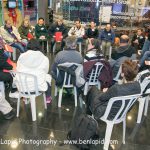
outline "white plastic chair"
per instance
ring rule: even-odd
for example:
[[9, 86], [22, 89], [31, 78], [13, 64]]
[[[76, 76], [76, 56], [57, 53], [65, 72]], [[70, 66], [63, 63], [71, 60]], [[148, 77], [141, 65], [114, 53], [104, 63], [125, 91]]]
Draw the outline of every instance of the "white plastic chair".
[[88, 78], [88, 82], [87, 80], [84, 87], [84, 95], [87, 95], [89, 85], [90, 86], [97, 85], [99, 90], [100, 88], [101, 84], [100, 86], [100, 80], [99, 82], [98, 78], [103, 67], [103, 64], [99, 62], [97, 62], [94, 66], [94, 67], [91, 72], [91, 74], [90, 72], [88, 76], [90, 76], [86, 78]]
[[14, 79], [14, 81], [16, 85], [19, 92], [19, 95], [17, 105], [17, 117], [19, 117], [20, 101], [21, 97], [28, 99], [30, 99], [31, 106], [32, 118], [33, 121], [36, 121], [36, 107], [35, 98], [40, 95], [43, 94], [44, 102], [45, 109], [47, 109], [46, 99], [45, 92], [42, 92], [38, 91], [38, 84], [37, 77], [34, 75], [29, 74], [20, 72], [17, 72], [11, 71], [11, 73]]
[[[77, 89], [71, 82], [71, 75], [66, 72], [65, 71], [64, 79], [63, 83], [62, 88], [59, 89], [59, 94], [58, 103], [58, 107], [61, 107], [62, 100], [63, 88], [74, 88], [74, 93], [75, 103], [75, 107], [77, 107]], [[58, 92], [57, 87], [57, 86], [55, 86], [55, 96], [57, 96], [57, 90]], [[59, 70], [57, 68], [57, 76], [59, 74]]]
[[117, 82], [118, 82], [122, 71], [122, 65], [120, 65], [118, 72], [115, 78], [112, 79]]
[[2, 81], [0, 81], [0, 92], [2, 97], [5, 98], [5, 89], [4, 82]]
[[144, 112], [144, 116], [147, 116], [148, 107], [150, 98], [149, 96], [150, 92], [150, 89], [148, 89], [143, 93], [143, 92], [147, 86], [149, 83], [150, 85], [150, 77], [145, 78], [142, 82], [143, 83], [139, 83], [141, 84], [141, 96], [143, 94], [147, 94], [146, 95], [138, 99], [139, 104], [138, 115], [137, 119], [137, 123], [141, 123], [142, 116], [143, 114], [143, 110]]
[[82, 42], [77, 42], [77, 43], [79, 46], [79, 51], [82, 56]]
[[[110, 99], [105, 112], [103, 116], [100, 119], [105, 122], [106, 122], [107, 126], [106, 128], [105, 139], [103, 150], [108, 150], [110, 141], [113, 128], [114, 124], [117, 124], [123, 122], [123, 144], [125, 144], [125, 140], [126, 124], [126, 117], [127, 113], [129, 110], [140, 96], [140, 94], [136, 94], [136, 95], [123, 96], [119, 97], [115, 97]], [[112, 120], [108, 120], [110, 119], [108, 118], [111, 112], [111, 110], [112, 106], [119, 102], [120, 101], [122, 103], [120, 108], [117, 113]]]

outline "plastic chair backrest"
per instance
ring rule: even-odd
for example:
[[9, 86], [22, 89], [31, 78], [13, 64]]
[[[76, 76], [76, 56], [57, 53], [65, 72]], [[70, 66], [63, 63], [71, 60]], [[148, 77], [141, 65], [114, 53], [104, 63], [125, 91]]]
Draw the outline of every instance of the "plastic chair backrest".
[[89, 83], [97, 83], [98, 82], [98, 78], [103, 67], [103, 64], [99, 62], [97, 62], [94, 66], [94, 67], [90, 73], [88, 74], [87, 78]]
[[[118, 122], [118, 123], [122, 121], [126, 115], [129, 110], [140, 96], [142, 95], [140, 94], [137, 94], [133, 95], [125, 96], [115, 97], [111, 98], [108, 103], [106, 110], [104, 114], [101, 118], [103, 120], [107, 121], [112, 121], [116, 123]], [[114, 117], [115, 118], [113, 118], [110, 120], [108, 118], [110, 114], [112, 106], [113, 106], [114, 103], [114, 105], [119, 102], [120, 102], [121, 102], [121, 105], [119, 109], [118, 110], [118, 111]]]
[[16, 85], [20, 94], [26, 96], [37, 95], [35, 96], [39, 95], [38, 86], [37, 77], [34, 75], [21, 72], [17, 72], [11, 71], [11, 73], [14, 79]]

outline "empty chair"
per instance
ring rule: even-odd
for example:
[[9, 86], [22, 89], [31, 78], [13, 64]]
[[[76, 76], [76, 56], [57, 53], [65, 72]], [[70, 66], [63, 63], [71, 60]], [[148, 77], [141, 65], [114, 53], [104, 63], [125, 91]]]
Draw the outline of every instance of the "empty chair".
[[[136, 94], [136, 95], [123, 96], [111, 98], [108, 103], [106, 110], [104, 114], [100, 119], [101, 120], [105, 122], [106, 122], [107, 126], [106, 128], [105, 139], [104, 145], [103, 149], [106, 150], [108, 150], [110, 141], [113, 128], [114, 124], [117, 124], [123, 122], [123, 144], [125, 144], [125, 140], [126, 124], [126, 117], [127, 113], [129, 110], [140, 96], [140, 94]], [[112, 106], [120, 102], [121, 104], [120, 108], [116, 114], [113, 119], [110, 120], [109, 117], [111, 114], [111, 110]]]
[[19, 92], [19, 95], [17, 103], [17, 117], [19, 116], [20, 102], [20, 100], [22, 97], [30, 100], [31, 105], [32, 119], [34, 121], [36, 121], [36, 107], [35, 98], [40, 95], [43, 94], [44, 100], [44, 105], [46, 110], [47, 108], [45, 92], [39, 91], [38, 90], [38, 86], [37, 77], [34, 75], [24, 73], [20, 72], [15, 72], [13, 71], [11, 72], [14, 79], [14, 81], [16, 85]]
[[[77, 90], [76, 86], [73, 85], [71, 81], [71, 75], [66, 72], [65, 71], [64, 77], [63, 84], [61, 88], [59, 90], [58, 107], [61, 107], [62, 99], [63, 89], [66, 88], [73, 88], [74, 90], [74, 95], [75, 103], [75, 107], [77, 107]], [[57, 96], [57, 86], [55, 86], [55, 96]], [[57, 68], [57, 76], [59, 74], [59, 70]]]
[[100, 88], [100, 80], [99, 82], [98, 78], [103, 67], [103, 64], [99, 62], [97, 62], [91, 72], [91, 73], [88, 74], [86, 83], [85, 84], [84, 91], [84, 95], [87, 95], [89, 85], [90, 86], [97, 85], [99, 90]]

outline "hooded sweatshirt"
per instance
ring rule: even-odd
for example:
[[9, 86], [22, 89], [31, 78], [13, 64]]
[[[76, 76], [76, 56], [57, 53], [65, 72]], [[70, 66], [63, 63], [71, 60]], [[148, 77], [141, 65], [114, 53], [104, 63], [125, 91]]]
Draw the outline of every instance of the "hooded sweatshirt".
[[[35, 75], [37, 78], [38, 83], [38, 87], [39, 91], [46, 91], [47, 89], [47, 82], [51, 83], [51, 77], [52, 76], [48, 75], [49, 67], [49, 61], [47, 57], [42, 53], [39, 51], [28, 50], [28, 51], [20, 55], [20, 56], [17, 62], [17, 71], [31, 74]], [[33, 81], [29, 81], [30, 83], [30, 85], [29, 85], [32, 91], [33, 84]]]

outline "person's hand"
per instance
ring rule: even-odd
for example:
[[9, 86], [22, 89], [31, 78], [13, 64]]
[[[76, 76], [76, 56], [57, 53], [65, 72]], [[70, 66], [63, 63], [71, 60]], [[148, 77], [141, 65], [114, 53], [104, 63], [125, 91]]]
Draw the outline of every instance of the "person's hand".
[[150, 61], [146, 60], [145, 62], [145, 66], [146, 65], [150, 66]]
[[16, 63], [13, 63], [12, 66], [13, 66], [13, 70], [16, 71], [16, 67], [17, 67]]
[[107, 92], [108, 88], [105, 88], [101, 91], [106, 92]]
[[15, 38], [14, 40], [15, 44], [17, 41]]
[[30, 38], [27, 39], [30, 40]]

